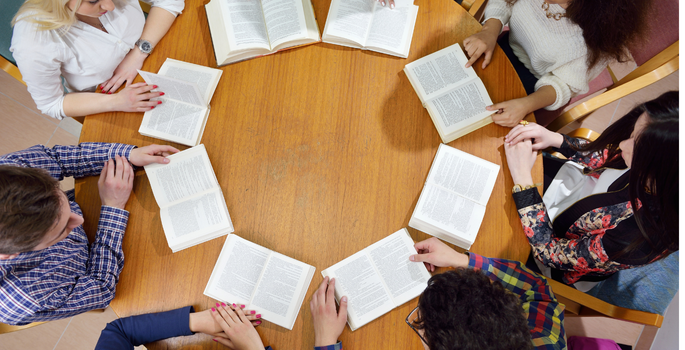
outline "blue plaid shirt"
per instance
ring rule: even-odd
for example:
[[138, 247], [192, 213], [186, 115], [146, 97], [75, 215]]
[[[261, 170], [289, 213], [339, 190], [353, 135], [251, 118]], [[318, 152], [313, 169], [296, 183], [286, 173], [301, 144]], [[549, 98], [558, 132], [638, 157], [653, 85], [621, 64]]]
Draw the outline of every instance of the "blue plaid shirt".
[[[0, 322], [15, 325], [21, 325], [33, 322], [54, 320], [71, 316], [91, 310], [107, 307], [115, 295], [115, 287], [124, 263], [122, 241], [128, 218], [128, 211], [106, 206], [102, 206], [95, 242], [89, 247], [88, 239], [82, 226], [78, 226], [63, 240], [52, 246], [42, 250], [22, 253], [15, 258], [7, 260], [0, 260]], [[53, 177], [59, 180], [71, 176], [77, 178], [100, 174], [105, 161], [117, 155], [128, 157], [134, 146], [121, 144], [83, 143], [78, 146], [56, 146], [51, 149], [40, 145], [0, 157], [0, 164], [45, 169]], [[82, 212], [74, 197], [74, 190], [66, 192], [72, 212], [82, 216]]]

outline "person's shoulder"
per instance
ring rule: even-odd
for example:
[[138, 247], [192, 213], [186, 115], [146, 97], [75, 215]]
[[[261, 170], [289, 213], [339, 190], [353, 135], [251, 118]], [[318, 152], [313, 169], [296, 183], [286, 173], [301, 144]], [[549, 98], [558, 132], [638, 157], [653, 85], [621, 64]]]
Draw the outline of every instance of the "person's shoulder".
[[44, 51], [52, 45], [56, 45], [63, 40], [61, 39], [68, 30], [67, 26], [56, 29], [46, 30], [42, 28], [40, 24], [35, 22], [36, 15], [35, 12], [27, 12], [20, 17], [16, 22], [14, 26], [11, 44], [11, 52], [18, 48], [35, 48]]

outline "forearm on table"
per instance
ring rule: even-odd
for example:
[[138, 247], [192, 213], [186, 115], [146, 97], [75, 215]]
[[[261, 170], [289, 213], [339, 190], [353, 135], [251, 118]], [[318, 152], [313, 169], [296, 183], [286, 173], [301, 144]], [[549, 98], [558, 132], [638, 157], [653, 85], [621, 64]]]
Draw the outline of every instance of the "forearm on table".
[[69, 93], [64, 96], [63, 106], [64, 114], [69, 117], [78, 117], [101, 113], [118, 111], [116, 100], [117, 94], [102, 94], [91, 92], [75, 92], [73, 93]]
[[533, 93], [527, 96], [522, 98], [526, 105], [527, 110], [526, 114], [533, 112], [537, 110], [551, 105], [555, 103], [557, 97], [555, 89], [551, 85], [546, 85], [541, 87]]
[[494, 18], [491, 18], [484, 22], [481, 32], [487, 33], [492, 35], [497, 36], [499, 35], [501, 31], [503, 26], [502, 22], [498, 19]]
[[94, 243], [91, 246], [89, 260], [90, 264], [89, 275], [111, 290], [113, 294], [120, 273], [123, 268], [124, 262], [124, 256], [122, 248], [122, 243], [129, 216], [129, 212], [127, 210], [102, 205], [101, 211]]

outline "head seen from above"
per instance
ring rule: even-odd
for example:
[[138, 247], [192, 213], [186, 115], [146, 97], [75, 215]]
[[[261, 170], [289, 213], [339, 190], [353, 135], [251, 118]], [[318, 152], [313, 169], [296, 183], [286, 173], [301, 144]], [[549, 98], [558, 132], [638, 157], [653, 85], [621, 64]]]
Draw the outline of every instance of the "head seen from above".
[[530, 332], [519, 299], [498, 281], [493, 282], [480, 271], [467, 268], [457, 268], [457, 269], [433, 276], [428, 282], [428, 286], [419, 298], [418, 309], [407, 321], [421, 337], [425, 349], [436, 350], [444, 350], [455, 349], [454, 344], [459, 344], [459, 350], [532, 349], [532, 344]]
[[83, 218], [71, 212], [69, 202], [65, 194], [60, 189], [58, 181], [50, 176], [46, 171], [39, 169], [10, 166], [0, 166], [0, 259], [11, 259], [24, 252], [41, 250], [53, 245], [65, 238], [73, 229], [83, 223]]
[[114, 10], [115, 6], [121, 0], [27, 0], [20, 8], [13, 19], [12, 26], [19, 20], [26, 20], [37, 24], [41, 30], [54, 30], [73, 25], [80, 18], [98, 18], [107, 12]]

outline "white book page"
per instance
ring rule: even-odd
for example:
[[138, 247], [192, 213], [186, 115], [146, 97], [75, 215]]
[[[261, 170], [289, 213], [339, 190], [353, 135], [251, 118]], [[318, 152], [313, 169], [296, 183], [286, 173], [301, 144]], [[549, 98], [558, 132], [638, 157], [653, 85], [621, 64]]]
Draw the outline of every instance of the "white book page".
[[395, 305], [393, 300], [386, 290], [378, 273], [373, 266], [372, 260], [368, 254], [363, 250], [351, 256], [323, 271], [321, 275], [336, 278], [335, 298], [339, 301], [342, 296], [348, 296], [348, 322], [352, 330], [356, 329], [393, 309]]
[[233, 226], [228, 211], [223, 194], [220, 188], [216, 188], [215, 190], [197, 195], [168, 205], [160, 208], [160, 216], [163, 228], [170, 247], [175, 251], [180, 250], [179, 248], [201, 243], [204, 239], [206, 235], [211, 235], [214, 233], [225, 233], [233, 231]]
[[205, 101], [205, 105], [208, 105], [217, 86], [223, 71], [218, 69], [211, 68], [167, 58], [164, 63], [160, 68], [158, 74], [184, 81], [196, 84]]
[[167, 99], [171, 99], [202, 107], [207, 107], [203, 97], [195, 83], [191, 83], [181, 80], [163, 76], [163, 75], [138, 70], [139, 73], [146, 83], [159, 86], [154, 90], [164, 92]]
[[410, 255], [416, 254], [413, 241], [405, 228], [378, 242], [365, 249], [373, 261], [377, 270], [380, 274], [385, 285], [392, 296], [396, 307], [412, 299], [417, 296], [427, 287], [427, 283], [431, 276], [423, 264], [424, 263], [413, 262], [409, 260]]
[[466, 127], [488, 117], [494, 113], [491, 111], [487, 111], [485, 107], [493, 104], [482, 82], [478, 79], [461, 86], [443, 95], [426, 102], [426, 109], [438, 116], [433, 120], [440, 124], [438, 128], [442, 130], [446, 135]]
[[171, 155], [166, 158], [171, 161], [167, 164], [151, 164], [144, 167], [149, 180], [155, 198], [159, 206], [163, 207], [169, 204], [215, 188], [220, 188], [215, 175], [204, 145], [200, 145]]
[[333, 36], [347, 39], [357, 43], [361, 46], [364, 46], [369, 27], [370, 27], [373, 15], [373, 10], [376, 5], [377, 1], [361, 0], [333, 0], [330, 7], [329, 12], [324, 31], [324, 36]]
[[266, 320], [286, 328], [291, 329], [302, 305], [303, 295], [311, 280], [311, 266], [275, 252], [269, 258], [257, 288], [250, 304], [252, 309], [258, 310]]
[[395, 8], [391, 10], [389, 6], [377, 6], [373, 14], [373, 18], [366, 41], [365, 46], [381, 49], [402, 54], [408, 53], [416, 18], [418, 13], [418, 6], [413, 5], [413, 0], [395, 0]]
[[269, 40], [267, 35], [265, 22], [260, 1], [250, 0], [220, 0], [220, 4], [222, 15], [226, 24], [226, 29], [229, 46], [234, 50], [243, 50], [253, 48], [261, 48], [266, 50], [270, 50]]
[[301, 0], [261, 0], [267, 30], [270, 43], [272, 49], [288, 41], [305, 38], [309, 36]]
[[435, 185], [441, 187], [473, 201], [485, 207], [493, 189], [500, 167], [498, 165], [472, 155], [449, 146], [441, 144], [438, 149], [437, 153], [428, 175], [426, 183]]
[[180, 143], [191, 146], [195, 146], [199, 141], [199, 137], [209, 110], [205, 107], [186, 103], [162, 97], [158, 99], [163, 102], [153, 109], [145, 112], [139, 130], [141, 134]]
[[424, 103], [428, 100], [437, 96], [444, 94], [448, 91], [473, 79], [479, 79], [472, 67], [466, 68], [464, 66], [468, 61], [459, 44], [457, 43], [406, 65], [405, 70], [408, 76], [419, 96]]
[[232, 234], [227, 237], [204, 292], [204, 294], [217, 300], [232, 303], [240, 303], [248, 306], [261, 275], [271, 253], [269, 249], [263, 247]]

